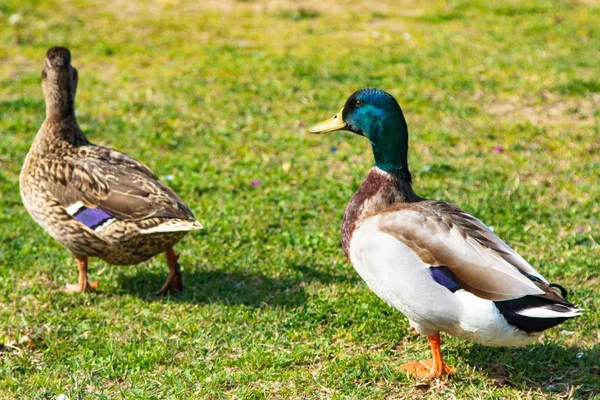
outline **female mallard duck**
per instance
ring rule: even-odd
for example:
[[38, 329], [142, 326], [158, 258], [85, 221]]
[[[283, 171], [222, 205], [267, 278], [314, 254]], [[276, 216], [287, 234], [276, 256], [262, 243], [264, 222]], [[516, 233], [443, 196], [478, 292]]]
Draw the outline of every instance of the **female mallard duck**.
[[42, 84], [46, 105], [46, 117], [26, 157], [20, 176], [20, 189], [24, 205], [36, 222], [76, 257], [79, 269], [79, 284], [67, 285], [67, 292], [81, 292], [94, 290], [98, 284], [87, 280], [88, 257], [98, 257], [112, 264], [125, 265], [140, 263], [161, 252], [165, 252], [170, 272], [159, 293], [183, 290], [182, 279], [176, 255], [172, 247], [189, 231], [203, 228], [191, 211], [174, 191], [161, 183], [147, 167], [123, 153], [90, 143], [79, 128], [75, 115], [74, 106], [77, 83], [77, 70], [70, 65], [71, 55], [67, 48], [55, 47], [47, 50], [45, 67], [42, 73]]
[[454, 372], [443, 362], [440, 346], [440, 331], [490, 346], [521, 346], [536, 340], [543, 331], [581, 313], [580, 309], [566, 300], [566, 291], [560, 285], [552, 284], [480, 221], [454, 205], [445, 202], [423, 199], [413, 192], [407, 160], [408, 142], [407, 126], [400, 106], [391, 95], [377, 89], [364, 89], [353, 93], [339, 113], [311, 129], [312, 133], [324, 133], [339, 130], [347, 130], [366, 137], [371, 143], [376, 164], [346, 207], [342, 227], [342, 244], [346, 255], [359, 274], [379, 297], [408, 317], [411, 327], [419, 333], [428, 336], [433, 356], [432, 360], [405, 364], [403, 368], [417, 377], [437, 377]]

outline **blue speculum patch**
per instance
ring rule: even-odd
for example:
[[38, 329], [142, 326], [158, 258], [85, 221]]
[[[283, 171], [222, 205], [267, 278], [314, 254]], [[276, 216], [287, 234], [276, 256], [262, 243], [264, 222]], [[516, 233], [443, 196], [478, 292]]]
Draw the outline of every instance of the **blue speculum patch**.
[[113, 218], [101, 209], [93, 208], [84, 208], [74, 216], [76, 220], [81, 222], [88, 227], [92, 229], [96, 228], [109, 219]]
[[448, 268], [444, 266], [437, 267], [430, 267], [430, 273], [435, 282], [439, 284], [454, 292], [462, 288], [461, 287], [456, 277], [452, 271]]

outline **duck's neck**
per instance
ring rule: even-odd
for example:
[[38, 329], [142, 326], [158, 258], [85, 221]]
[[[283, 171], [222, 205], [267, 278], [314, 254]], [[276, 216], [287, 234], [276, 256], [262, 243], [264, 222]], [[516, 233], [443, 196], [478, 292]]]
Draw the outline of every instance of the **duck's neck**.
[[68, 67], [69, 68], [55, 69], [47, 68], [43, 71], [42, 78], [42, 86], [44, 94], [46, 109], [46, 117], [36, 137], [32, 150], [43, 152], [52, 152], [62, 148], [67, 148], [71, 146], [78, 146], [89, 143], [83, 134], [77, 122], [75, 114], [75, 98], [77, 86], [77, 74], [75, 69]]
[[46, 117], [37, 135], [32, 148], [33, 151], [42, 152], [54, 152], [60, 149], [78, 146], [89, 143], [79, 127], [75, 114], [75, 86], [68, 77], [63, 73], [52, 77], [48, 77], [43, 83], [44, 94], [46, 107]]
[[[408, 167], [404, 170], [395, 170], [393, 174], [384, 170], [375, 165], [361, 185], [348, 204], [344, 215], [342, 227], [342, 242], [345, 253], [349, 258], [349, 247], [353, 232], [362, 218], [373, 214], [388, 208], [395, 203], [417, 202], [422, 200], [412, 189]], [[408, 179], [405, 178], [408, 173]]]
[[411, 183], [411, 176], [408, 167], [408, 130], [406, 122], [400, 107], [394, 112], [387, 112], [380, 115], [380, 118], [370, 125], [368, 134], [366, 136], [370, 139], [376, 167], [401, 181]]
[[45, 97], [46, 107], [46, 120], [60, 120], [72, 117], [75, 118], [75, 97], [64, 88], [51, 88]]
[[81, 130], [74, 115], [70, 115], [58, 118], [53, 116], [48, 115], [37, 134], [30, 151], [37, 153], [53, 153], [62, 150], [86, 145], [90, 143]]

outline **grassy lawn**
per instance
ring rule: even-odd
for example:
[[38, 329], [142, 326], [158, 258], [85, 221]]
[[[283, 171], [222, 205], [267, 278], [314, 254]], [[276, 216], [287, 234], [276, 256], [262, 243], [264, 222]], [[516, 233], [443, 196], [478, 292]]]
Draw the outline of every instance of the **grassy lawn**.
[[[335, 1], [163, 1], [5, 0], [0, 3], [0, 343], [0, 399], [103, 398], [245, 398], [523, 398], [598, 398], [600, 394], [600, 221], [600, 4], [589, 0], [401, 2]], [[396, 368], [402, 363], [430, 356], [426, 339], [411, 335], [406, 319], [372, 294], [342, 255], [339, 230], [344, 207], [373, 164], [367, 139], [343, 132], [313, 137], [307, 127], [336, 113], [353, 90], [374, 85], [392, 93], [403, 107], [411, 135], [410, 163], [417, 194], [453, 202], [482, 219], [549, 279], [570, 288], [572, 301], [584, 307], [588, 313], [547, 332], [541, 343], [518, 349], [491, 349], [446, 336], [443, 348], [449, 363], [457, 368], [457, 375], [446, 384], [417, 383]], [[168, 271], [163, 256], [133, 267], [115, 267], [93, 259], [90, 278], [101, 282], [98, 293], [80, 296], [63, 294], [60, 287], [77, 279], [75, 260], [30, 219], [19, 199], [18, 176], [23, 159], [45, 114], [39, 77], [48, 46], [68, 45], [79, 73], [77, 108], [80, 125], [91, 141], [115, 147], [143, 161], [184, 198], [206, 229], [186, 237], [178, 246], [187, 291], [178, 297], [156, 298], [151, 293], [161, 287]], [[16, 25], [7, 23], [17, 13], [22, 17]]]

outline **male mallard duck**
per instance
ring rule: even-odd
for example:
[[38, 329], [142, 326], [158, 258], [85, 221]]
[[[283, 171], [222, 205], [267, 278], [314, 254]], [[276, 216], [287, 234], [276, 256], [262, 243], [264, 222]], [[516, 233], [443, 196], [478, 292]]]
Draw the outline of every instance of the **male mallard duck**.
[[407, 161], [408, 143], [408, 129], [401, 109], [392, 95], [377, 89], [364, 89], [353, 93], [339, 113], [311, 129], [312, 133], [324, 133], [339, 130], [347, 130], [366, 137], [371, 143], [376, 164], [347, 206], [342, 223], [342, 244], [346, 255], [358, 273], [379, 297], [408, 317], [411, 327], [420, 334], [428, 336], [433, 356], [432, 360], [405, 364], [402, 368], [419, 377], [437, 377], [454, 372], [441, 360], [440, 331], [489, 346], [521, 346], [536, 340], [543, 331], [580, 314], [582, 310], [566, 300], [566, 290], [559, 285], [551, 284], [527, 262], [479, 220], [452, 204], [420, 198], [413, 190]]
[[125, 265], [140, 263], [161, 252], [165, 252], [170, 273], [159, 293], [182, 290], [182, 279], [176, 255], [172, 247], [189, 231], [203, 228], [191, 211], [175, 192], [160, 182], [146, 166], [120, 152], [90, 143], [79, 128], [75, 115], [74, 106], [78, 77], [77, 70], [70, 65], [71, 57], [69, 50], [63, 47], [55, 47], [47, 50], [45, 67], [42, 73], [42, 84], [46, 105], [46, 117], [26, 157], [20, 176], [20, 190], [24, 205], [35, 221], [76, 257], [79, 269], [79, 284], [67, 285], [66, 291], [79, 292], [94, 290], [98, 284], [87, 280], [88, 257], [98, 257], [112, 264]]

